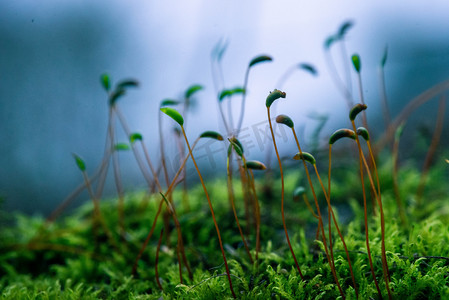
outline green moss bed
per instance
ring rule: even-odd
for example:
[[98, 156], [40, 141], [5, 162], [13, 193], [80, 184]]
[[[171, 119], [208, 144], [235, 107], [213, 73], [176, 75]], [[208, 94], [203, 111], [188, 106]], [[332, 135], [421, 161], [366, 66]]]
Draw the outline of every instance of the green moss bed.
[[[183, 236], [186, 256], [194, 276], [190, 279], [183, 265], [183, 284], [180, 283], [179, 268], [176, 252], [176, 232], [173, 221], [169, 219], [169, 234], [164, 234], [158, 254], [158, 270], [162, 290], [157, 285], [155, 273], [155, 261], [160, 230], [163, 226], [163, 218], [159, 219], [155, 231], [138, 264], [136, 275], [132, 277], [132, 267], [154, 219], [161, 196], [144, 192], [131, 192], [125, 195], [125, 236], [119, 237], [117, 199], [101, 200], [101, 208], [106, 224], [112, 234], [112, 240], [98, 227], [94, 230], [92, 226], [92, 206], [90, 202], [48, 224], [42, 217], [33, 217], [2, 211], [2, 228], [0, 232], [0, 292], [3, 299], [232, 299], [214, 226], [201, 185], [194, 185], [187, 192], [189, 208], [182, 204], [183, 192], [176, 190], [173, 196]], [[263, 177], [256, 180], [261, 212], [261, 247], [258, 263], [251, 264], [245, 251], [228, 200], [225, 179], [218, 179], [206, 183], [208, 187], [220, 229], [237, 299], [334, 299], [341, 298], [323, 250], [323, 244], [315, 239], [317, 223], [303, 201], [292, 197], [294, 187], [306, 179], [299, 169], [293, 168], [286, 173], [286, 221], [293, 248], [305, 279], [301, 280], [286, 242], [280, 211], [280, 180], [275, 180], [268, 185]], [[391, 177], [391, 162], [386, 158], [379, 168], [386, 225], [386, 250], [393, 299], [449, 299], [449, 202], [446, 184], [449, 166], [444, 160], [431, 169], [421, 203], [417, 202], [416, 191], [421, 175], [413, 166], [403, 166], [398, 174], [400, 195], [405, 207], [405, 222], [400, 218]], [[357, 164], [350, 164], [348, 168], [336, 170], [332, 188], [332, 199], [350, 255], [360, 299], [380, 299], [370, 271], [365, 240], [364, 215]], [[379, 212], [374, 217], [372, 207], [368, 205], [370, 243], [375, 272], [383, 297], [387, 298], [381, 263], [381, 237]], [[335, 268], [346, 299], [356, 299], [345, 253], [338, 236], [333, 230]], [[253, 224], [247, 224], [243, 207], [240, 182], [235, 179], [236, 204], [239, 217], [253, 256], [255, 252], [255, 232]], [[323, 218], [327, 220], [323, 201]]]
[[[84, 192], [85, 204], [75, 210], [67, 211], [51, 222], [42, 217], [0, 210], [0, 285], [1, 299], [232, 299], [434, 299], [449, 299], [449, 154], [438, 146], [443, 127], [444, 96], [440, 101], [434, 134], [411, 131], [412, 141], [407, 144], [409, 160], [399, 152], [399, 139], [411, 113], [428, 101], [445, 93], [449, 86], [449, 81], [437, 84], [410, 101], [400, 114], [388, 124], [382, 138], [378, 137], [374, 154], [370, 145], [363, 96], [355, 106], [345, 93], [353, 130], [346, 129], [321, 134], [327, 119], [323, 117], [309, 142], [306, 153], [298, 148], [299, 153], [282, 153], [283, 169], [273, 158], [269, 170], [261, 171], [263, 164], [254, 161], [246, 162], [243, 146], [227, 125], [226, 139], [216, 132], [206, 131], [198, 138], [212, 138], [223, 141], [228, 147], [228, 162], [234, 171], [216, 167], [216, 178], [206, 177], [205, 187], [200, 184], [196, 172], [180, 175], [185, 180], [174, 191], [164, 186], [159, 188], [164, 194], [155, 191], [158, 184], [154, 179], [165, 175], [165, 182], [182, 182], [166, 171], [164, 160], [163, 137], [174, 139], [166, 127], [160, 126], [160, 157], [153, 163], [161, 172], [154, 171], [142, 135], [130, 131], [118, 103], [127, 90], [138, 87], [138, 81], [131, 79], [119, 81], [114, 87], [108, 74], [102, 74], [101, 83], [107, 94], [109, 115], [105, 154], [97, 175], [88, 174], [85, 162], [75, 154], [76, 164], [83, 174], [86, 187], [101, 191], [111, 159], [119, 199], [97, 199], [90, 189], [92, 202]], [[160, 117], [172, 119], [181, 157], [194, 157], [183, 126], [184, 120], [179, 110], [186, 114], [193, 97], [204, 88], [200, 85], [193, 85], [185, 92], [183, 101], [167, 99], [160, 103]], [[132, 151], [148, 185], [147, 190], [122, 192], [117, 152], [123, 150]], [[241, 96], [244, 108], [249, 70], [256, 64], [273, 61], [270, 56], [262, 55], [250, 60], [243, 86], [220, 91], [217, 101], [224, 125], [238, 119], [235, 133], [240, 131], [244, 113], [242, 108], [239, 117], [230, 115], [227, 123], [220, 104], [236, 95]], [[346, 21], [335, 34], [326, 39], [324, 44], [329, 63], [333, 61], [329, 51], [332, 44], [343, 42], [346, 33], [354, 24]], [[328, 187], [328, 145], [343, 136], [356, 140], [332, 150], [332, 186]], [[286, 97], [285, 91], [273, 90], [261, 106], [265, 105], [274, 145], [270, 108], [275, 100]], [[226, 46], [219, 43], [212, 53], [212, 61], [217, 67], [212, 77], [221, 78], [220, 65]], [[353, 54], [350, 59], [359, 79], [358, 86], [362, 92], [360, 56]], [[114, 131], [116, 121], [129, 139], [129, 144], [118, 143]], [[296, 137], [293, 122], [287, 115], [276, 116], [276, 122], [291, 129]], [[311, 64], [299, 64], [298, 68], [315, 76], [317, 72]], [[328, 202], [334, 209], [335, 222], [328, 229]], [[233, 189], [235, 208], [244, 237], [240, 235], [231, 202]], [[360, 112], [364, 127], [356, 129], [354, 120]], [[388, 55], [386, 49], [380, 64], [382, 73]], [[321, 136], [330, 136], [327, 146], [321, 143]], [[257, 169], [254, 182], [247, 169]], [[336, 82], [342, 92], [348, 88], [345, 84]], [[140, 150], [144, 153], [152, 174], [147, 168]], [[226, 174], [233, 174], [232, 189], [227, 184], [231, 181]], [[216, 223], [221, 234], [223, 253], [221, 249]], [[345, 244], [336, 232], [339, 225]], [[319, 226], [319, 207], [324, 225]], [[156, 223], [159, 207], [163, 210]], [[260, 248], [256, 232], [260, 230]], [[213, 218], [211, 206], [215, 212], [216, 225]], [[318, 182], [318, 171], [324, 183]], [[300, 186], [305, 194], [297, 193]], [[312, 179], [305, 176], [308, 169]], [[363, 166], [363, 156], [368, 162]]]

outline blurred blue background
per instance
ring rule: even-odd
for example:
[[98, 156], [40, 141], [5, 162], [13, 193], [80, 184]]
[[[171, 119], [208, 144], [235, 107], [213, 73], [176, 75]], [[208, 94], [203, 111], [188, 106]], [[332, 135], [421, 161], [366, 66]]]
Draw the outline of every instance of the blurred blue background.
[[[362, 59], [362, 73], [366, 101], [369, 106], [369, 117], [379, 131], [383, 129], [378, 85], [377, 68], [387, 44], [389, 49], [386, 76], [389, 104], [394, 116], [412, 98], [437, 83], [449, 78], [449, 1], [373, 1], [369, 3], [357, 1], [220, 1], [216, 0], [162, 1], [89, 1], [24, 0], [22, 1], [0, 1], [0, 194], [5, 200], [4, 207], [29, 213], [47, 214], [83, 180], [70, 153], [75, 152], [85, 159], [89, 171], [93, 171], [102, 159], [107, 122], [107, 97], [99, 82], [100, 73], [108, 72], [115, 82], [125, 78], [137, 78], [141, 87], [128, 93], [119, 103], [133, 130], [142, 133], [156, 163], [159, 158], [157, 127], [158, 107], [161, 100], [167, 98], [181, 99], [185, 90], [192, 84], [201, 84], [206, 88], [196, 95], [197, 106], [188, 115], [187, 134], [193, 139], [204, 130], [224, 131], [217, 111], [216, 96], [211, 74], [211, 51], [220, 40], [229, 42], [223, 60], [223, 71], [226, 87], [242, 85], [247, 63], [258, 54], [270, 54], [274, 62], [253, 67], [248, 86], [247, 109], [243, 126], [247, 130], [246, 141], [250, 157], [263, 159], [265, 147], [257, 139], [254, 126], [266, 120], [265, 98], [285, 71], [295, 63], [306, 62], [315, 66], [320, 76], [314, 77], [304, 72], [295, 72], [283, 86], [288, 98], [277, 107], [278, 113], [288, 113], [304, 133], [304, 139], [309, 138], [316, 125], [310, 114], [328, 114], [329, 121], [323, 131], [323, 140], [339, 125], [347, 125], [347, 106], [329, 76], [324, 54], [323, 42], [345, 21], [350, 20], [355, 24], [348, 33], [346, 40], [348, 55], [359, 53]], [[125, 188], [130, 190], [144, 185], [131, 153], [121, 155]], [[420, 109], [418, 121], [433, 127], [435, 114], [436, 101]], [[222, 174], [222, 169], [214, 164], [207, 155], [200, 155], [202, 164], [211, 173]], [[341, 54], [337, 51], [333, 54], [338, 68], [342, 68]], [[169, 140], [167, 153], [175, 152], [176, 144]], [[220, 150], [211, 160], [219, 161], [225, 153]], [[281, 140], [284, 152], [292, 141]], [[174, 126], [170, 120], [164, 119], [164, 127]], [[115, 195], [109, 183], [107, 195]], [[84, 193], [77, 202], [88, 196]], [[122, 133], [119, 139], [126, 141]]]

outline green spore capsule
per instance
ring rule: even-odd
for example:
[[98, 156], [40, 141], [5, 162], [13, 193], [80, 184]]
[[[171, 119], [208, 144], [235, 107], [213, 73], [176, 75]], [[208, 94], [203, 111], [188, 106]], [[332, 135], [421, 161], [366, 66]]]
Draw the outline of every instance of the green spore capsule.
[[203, 86], [196, 84], [191, 86], [187, 89], [185, 94], [185, 98], [189, 98], [195, 93], [203, 89]]
[[256, 170], [265, 170], [266, 168], [266, 167], [262, 162], [254, 160], [249, 160], [251, 161], [247, 161], [245, 165], [247, 167], [245, 168]]
[[359, 127], [358, 129], [357, 127], [357, 135], [361, 136], [365, 139], [363, 140], [369, 141], [369, 133], [367, 129], [363, 127]]
[[329, 140], [329, 144], [331, 145], [335, 143], [338, 140], [345, 137], [350, 138], [355, 140], [356, 138], [356, 136], [353, 130], [347, 129], [338, 129], [330, 136]]
[[220, 102], [225, 98], [231, 96], [232, 94], [231, 90], [227, 89], [223, 90], [222, 90], [219, 95], [219, 97], [218, 97]]
[[355, 54], [353, 55], [351, 56], [353, 57], [351, 57], [354, 68], [358, 74], [359, 72], [360, 74], [361, 67], [361, 63], [359, 55]]
[[283, 124], [291, 128], [295, 127], [294, 126], [294, 124], [290, 117], [289, 117], [285, 115], [281, 114], [276, 117], [276, 122], [282, 124]]
[[119, 151], [126, 151], [130, 149], [129, 145], [125, 143], [119, 143], [115, 145], [114, 150]]
[[236, 87], [232, 89], [225, 89], [222, 91], [221, 92], [218, 97], [220, 102], [225, 98], [228, 97], [230, 97], [237, 94], [243, 94], [245, 93], [245, 89], [241, 87]]
[[357, 115], [362, 111], [367, 109], [367, 105], [359, 103], [352, 108], [349, 114], [349, 119], [352, 121], [354, 121]]
[[171, 99], [165, 99], [161, 101], [160, 106], [160, 107], [169, 106], [174, 106], [179, 104], [179, 101]]
[[313, 165], [317, 164], [316, 163], [316, 161], [312, 154], [311, 154], [307, 152], [303, 152], [301, 153], [297, 153], [293, 158], [293, 159], [298, 160], [303, 160], [307, 161]]
[[266, 102], [266, 107], [270, 107], [274, 101], [280, 98], [284, 98], [286, 97], [286, 93], [276, 89], [271, 92], [270, 93], [267, 97]]
[[240, 157], [242, 157], [244, 152], [243, 147], [241, 143], [237, 138], [233, 137], [229, 139], [228, 139], [231, 144], [236, 152]]
[[114, 106], [116, 102], [119, 98], [125, 94], [125, 90], [123, 89], [116, 89], [111, 95], [109, 99], [109, 104], [112, 106]]
[[138, 87], [139, 85], [138, 81], [133, 79], [127, 79], [122, 81], [117, 84], [116, 90], [123, 89], [131, 87]]
[[343, 39], [350, 28], [354, 26], [354, 23], [351, 21], [345, 21], [341, 26], [338, 31], [338, 35], [339, 39]]
[[256, 64], [263, 62], [273, 61], [272, 57], [271, 57], [267, 55], [262, 55], [257, 57], [256, 57], [250, 61], [249, 65], [249, 69], [250, 68]]
[[306, 63], [300, 63], [298, 66], [298, 68], [302, 69], [310, 73], [311, 75], [316, 76], [318, 75], [318, 73], [316, 69], [313, 65]]
[[101, 83], [103, 87], [106, 91], [107, 92], [109, 92], [110, 88], [111, 88], [110, 77], [109, 75], [105, 73], [106, 74], [102, 74], [100, 78]]
[[166, 107], [162, 107], [164, 108], [160, 108], [160, 112], [161, 111], [170, 117], [174, 120], [181, 126], [183, 126], [184, 122], [182, 115], [176, 110], [172, 108]]
[[81, 157], [76, 154], [72, 153], [74, 154], [72, 154], [79, 169], [83, 172], [86, 170], [86, 165], [84, 161]]
[[223, 141], [224, 139], [222, 135], [217, 132], [213, 131], [204, 131], [200, 136], [200, 138], [211, 138], [216, 140]]
[[137, 141], [141, 141], [143, 140], [143, 136], [139, 133], [132, 133], [129, 138], [131, 144], [133, 144]]

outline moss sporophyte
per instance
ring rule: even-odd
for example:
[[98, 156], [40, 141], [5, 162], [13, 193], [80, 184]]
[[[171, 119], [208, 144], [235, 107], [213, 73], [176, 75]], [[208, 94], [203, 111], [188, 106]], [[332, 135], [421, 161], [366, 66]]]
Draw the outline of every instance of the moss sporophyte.
[[[251, 99], [253, 89], [262, 89], [259, 84], [249, 85], [249, 72], [257, 65], [274, 60], [268, 55], [259, 55], [248, 62], [242, 85], [226, 87], [221, 65], [228, 43], [222, 40], [212, 52], [212, 76], [223, 135], [215, 131], [204, 131], [190, 144], [185, 126], [200, 119], [189, 110], [205, 93], [207, 86], [192, 84], [180, 94], [180, 98], [167, 98], [157, 103], [159, 137], [145, 138], [144, 134], [132, 131], [120, 106], [131, 102], [121, 101], [140, 83], [132, 78], [114, 84], [108, 73], [100, 76], [101, 87], [106, 93], [108, 115], [103, 156], [97, 168], [92, 170], [79, 154], [73, 154], [76, 166], [82, 173], [82, 183], [54, 211], [45, 221], [35, 217], [16, 216], [15, 226], [5, 226], [0, 232], [0, 289], [5, 299], [42, 298], [87, 299], [133, 299], [137, 298], [216, 299], [230, 298], [253, 299], [394, 299], [449, 299], [448, 198], [447, 194], [448, 154], [437, 150], [444, 129], [445, 93], [449, 88], [449, 81], [437, 84], [415, 98], [396, 117], [389, 112], [384, 81], [380, 86], [385, 132], [370, 130], [368, 119], [371, 112], [365, 102], [361, 77], [364, 71], [359, 54], [347, 56], [345, 39], [355, 23], [346, 20], [324, 43], [326, 63], [333, 82], [346, 103], [346, 125], [329, 134], [322, 122], [313, 142], [304, 131], [301, 116], [290, 109], [291, 116], [279, 114], [273, 127], [271, 115], [274, 109], [285, 110], [291, 99], [281, 87], [295, 70], [303, 70], [316, 77], [321, 73], [310, 63], [299, 63], [289, 68], [266, 98]], [[409, 116], [423, 104], [435, 98], [440, 100], [433, 134], [428, 135], [427, 151], [420, 171], [403, 159], [399, 145], [402, 134], [414, 137], [406, 126]], [[246, 143], [242, 127], [246, 123], [245, 108], [249, 103], [263, 107], [264, 103], [267, 111], [267, 140], [277, 159], [277, 167], [260, 158], [259, 152]], [[125, 191], [122, 157], [132, 155], [143, 178], [145, 186], [142, 191]], [[222, 162], [223, 169], [214, 173], [222, 175], [215, 178], [199, 164], [200, 149], [208, 141], [223, 150], [214, 153]], [[84, 191], [91, 200], [88, 204], [58, 220], [58, 216]], [[276, 130], [291, 131], [297, 150], [280, 143]], [[103, 201], [109, 173], [114, 177], [116, 199]], [[381, 80], [387, 60], [386, 46], [379, 67]], [[353, 93], [351, 72], [355, 72], [359, 93]], [[342, 58], [341, 65], [334, 62], [335, 51], [339, 51]], [[147, 145], [158, 140], [156, 153]], [[7, 221], [9, 215], [0, 210], [0, 215]]]

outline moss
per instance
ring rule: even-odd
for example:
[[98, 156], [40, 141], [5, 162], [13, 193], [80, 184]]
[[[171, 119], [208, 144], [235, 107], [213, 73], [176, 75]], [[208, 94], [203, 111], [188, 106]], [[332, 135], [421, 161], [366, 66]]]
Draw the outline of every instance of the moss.
[[[154, 264], [157, 240], [153, 238], [139, 264], [136, 277], [131, 277], [132, 263], [146, 234], [157, 207], [157, 198], [151, 197], [143, 210], [144, 193], [129, 193], [125, 200], [127, 240], [120, 243], [118, 249], [113, 249], [106, 238], [94, 242], [90, 217], [93, 205], [87, 204], [75, 212], [46, 227], [43, 218], [14, 215], [15, 225], [4, 228], [1, 233], [0, 275], [0, 288], [3, 292], [3, 299], [49, 299], [57, 297], [61, 299], [129, 299], [189, 298], [202, 299], [222, 299], [231, 297], [213, 226], [204, 197], [195, 185], [189, 195], [191, 203], [190, 212], [185, 211], [180, 203], [181, 193], [175, 192], [174, 197], [183, 231], [187, 258], [194, 271], [193, 280], [184, 275], [184, 283], [180, 285], [174, 233], [162, 244], [158, 268], [164, 292], [159, 291], [155, 281]], [[306, 280], [301, 281], [285, 241], [281, 222], [262, 222], [262, 245], [258, 267], [249, 263], [231, 215], [223, 186], [223, 178], [209, 184], [229, 261], [234, 287], [240, 299], [331, 299], [340, 297], [320, 242], [313, 240], [316, 221], [300, 202], [286, 201], [289, 227], [294, 250]], [[405, 229], [398, 219], [393, 192], [387, 187], [382, 194], [386, 216], [386, 247], [391, 276], [391, 288], [395, 298], [422, 299], [426, 298], [443, 299], [449, 295], [449, 226], [444, 216], [449, 209], [448, 197], [435, 198], [430, 205], [439, 211], [427, 211], [427, 217], [410, 205], [407, 211], [411, 226]], [[350, 209], [353, 219], [342, 226], [351, 257], [361, 300], [378, 296], [368, 268], [363, 227], [363, 211], [358, 200], [353, 198], [339, 212]], [[354, 299], [355, 295], [342, 246], [337, 236], [334, 236], [335, 267], [347, 299]], [[380, 244], [380, 219], [375, 217], [370, 220], [370, 237], [376, 275], [383, 290]], [[116, 200], [103, 202], [102, 209], [108, 225], [118, 235]], [[279, 220], [279, 202], [262, 200], [262, 220]], [[413, 186], [420, 180], [412, 168], [402, 174], [405, 186]], [[445, 174], [437, 167], [432, 174], [437, 174], [432, 180], [438, 180]], [[287, 190], [292, 190], [296, 180], [288, 179]], [[252, 250], [255, 240], [253, 231], [248, 236]], [[430, 194], [438, 194], [445, 188], [440, 186]], [[387, 167], [381, 164], [381, 180], [386, 176], [382, 171]], [[357, 181], [348, 180], [349, 184], [358, 185]], [[305, 232], [310, 226], [312, 235]], [[263, 183], [258, 180], [257, 185], [262, 188]]]

